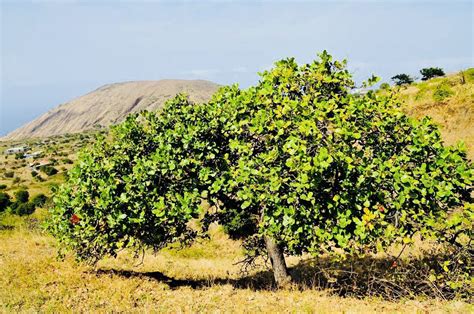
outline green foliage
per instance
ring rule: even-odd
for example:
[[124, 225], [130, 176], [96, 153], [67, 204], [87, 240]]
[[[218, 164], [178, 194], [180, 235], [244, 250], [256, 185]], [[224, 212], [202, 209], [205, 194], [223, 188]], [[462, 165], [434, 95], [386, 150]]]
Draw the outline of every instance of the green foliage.
[[[343, 62], [335, 61], [324, 51], [319, 60], [299, 66], [292, 58], [279, 61], [272, 70], [263, 72], [257, 85], [244, 90], [234, 86], [221, 88], [207, 104], [193, 104], [182, 94], [168, 102], [160, 115], [146, 112], [129, 116], [125, 122], [113, 128], [107, 138], [100, 138], [95, 145], [83, 152], [69, 174], [68, 182], [56, 190], [49, 229], [65, 247], [74, 249], [79, 258], [95, 261], [106, 255], [113, 255], [124, 247], [159, 249], [172, 242], [192, 240], [198, 233], [189, 227], [190, 220], [201, 218], [202, 232], [206, 232], [210, 222], [219, 222], [232, 237], [245, 239], [244, 246], [253, 254], [261, 254], [262, 236], [270, 236], [289, 254], [338, 252], [357, 253], [380, 250], [395, 242], [410, 243], [415, 231], [425, 237], [432, 237], [439, 233], [439, 224], [446, 226], [442, 234], [448, 234], [449, 209], [469, 203], [474, 171], [463, 146], [443, 147], [438, 129], [428, 117], [418, 121], [403, 114], [393, 94], [381, 95], [371, 92], [364, 95], [354, 95], [349, 92], [355, 85]], [[205, 199], [212, 208], [202, 216], [200, 204]], [[463, 229], [456, 237], [462, 235], [470, 237]]]
[[48, 200], [47, 196], [41, 193], [32, 198], [31, 203], [35, 205], [35, 207], [43, 207], [47, 201]]
[[17, 203], [12, 204], [12, 211], [13, 213], [21, 216], [33, 214], [35, 210], [35, 204], [34, 204], [31, 202], [20, 203], [16, 202]]
[[400, 74], [396, 75], [391, 78], [397, 86], [407, 85], [413, 83], [414, 81], [414, 79], [410, 76], [407, 74]]
[[0, 192], [0, 212], [1, 212], [5, 211], [7, 207], [11, 204], [11, 200], [9, 194], [8, 194], [4, 192]]
[[33, 178], [37, 176], [38, 176], [38, 172], [34, 170], [32, 172], [31, 170], [31, 175]]
[[454, 93], [447, 83], [443, 83], [441, 84], [439, 84], [433, 94], [433, 99], [438, 102], [440, 102], [453, 95]]
[[380, 89], [383, 90], [388, 90], [390, 89], [390, 85], [388, 83], [384, 82], [385, 83], [380, 84]]
[[5, 184], [0, 184], [0, 190], [3, 190], [7, 188], [7, 185]]
[[443, 70], [443, 69], [436, 67], [431, 67], [427, 68], [424, 68], [420, 70], [421, 75], [422, 73], [422, 78], [420, 78], [424, 81], [435, 77], [444, 76], [445, 74]]
[[73, 161], [72, 160], [68, 158], [65, 158], [61, 160], [63, 162], [61, 163], [68, 164], [73, 164]]
[[15, 159], [18, 160], [19, 159], [23, 159], [24, 158], [24, 154], [22, 153], [16, 153], [15, 155]]
[[14, 193], [16, 202], [19, 203], [27, 203], [29, 199], [29, 192], [26, 190], [20, 190]]
[[40, 167], [40, 170], [46, 174], [46, 175], [50, 176], [55, 175], [58, 171], [57, 169], [51, 166], [44, 166]]

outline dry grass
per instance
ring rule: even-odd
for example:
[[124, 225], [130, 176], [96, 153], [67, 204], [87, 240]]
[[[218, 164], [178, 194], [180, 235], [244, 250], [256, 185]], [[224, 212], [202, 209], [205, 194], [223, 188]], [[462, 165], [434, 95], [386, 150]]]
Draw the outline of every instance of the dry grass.
[[[176, 253], [167, 250], [157, 255], [147, 254], [142, 265], [137, 266], [138, 261], [125, 252], [116, 259], [105, 259], [95, 268], [79, 264], [69, 257], [62, 261], [57, 261], [54, 240], [40, 231], [33, 223], [45, 213], [40, 211], [28, 219], [11, 216], [3, 217], [0, 233], [0, 305], [0, 312], [181, 312], [309, 312], [328, 313], [341, 312], [356, 313], [379, 312], [438, 312], [465, 313], [474, 311], [473, 306], [461, 301], [444, 301], [424, 298], [402, 299], [392, 302], [373, 297], [358, 298], [340, 297], [328, 290], [312, 287], [301, 289], [296, 287], [278, 291], [261, 279], [257, 288], [249, 278], [259, 281], [259, 276], [268, 276], [263, 268], [256, 269], [246, 277], [242, 277], [240, 269], [235, 263], [241, 256], [239, 244], [228, 239], [216, 228], [209, 243], [202, 243]], [[289, 263], [294, 266], [300, 261], [294, 258]], [[6, 224], [14, 228], [5, 228]], [[202, 249], [209, 248], [207, 252]]]
[[450, 145], [454, 144], [460, 140], [464, 141], [468, 149], [468, 155], [471, 160], [474, 159], [474, 67], [463, 72], [441, 78], [437, 78], [424, 82], [417, 83], [412, 85], [407, 88], [401, 88], [400, 95], [406, 105], [405, 110], [410, 115], [419, 118], [424, 116], [428, 116], [432, 117], [434, 121], [440, 125], [443, 138], [446, 143]]

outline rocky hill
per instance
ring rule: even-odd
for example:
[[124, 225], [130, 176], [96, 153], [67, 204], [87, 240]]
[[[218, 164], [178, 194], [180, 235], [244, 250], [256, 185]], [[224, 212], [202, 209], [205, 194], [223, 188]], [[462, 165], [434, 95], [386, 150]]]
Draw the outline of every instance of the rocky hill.
[[129, 113], [145, 110], [153, 111], [162, 107], [165, 101], [173, 97], [179, 92], [186, 92], [193, 102], [202, 102], [208, 100], [217, 89], [218, 85], [209, 81], [199, 80], [162, 80], [158, 81], [137, 81], [105, 85], [85, 95], [52, 109], [36, 119], [6, 135], [2, 140], [16, 140], [35, 137], [44, 137], [69, 133], [75, 133], [108, 126], [122, 121]]

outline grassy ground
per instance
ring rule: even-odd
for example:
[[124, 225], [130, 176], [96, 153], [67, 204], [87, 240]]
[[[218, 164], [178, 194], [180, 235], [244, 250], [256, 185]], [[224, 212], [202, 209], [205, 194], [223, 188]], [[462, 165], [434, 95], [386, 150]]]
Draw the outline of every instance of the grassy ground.
[[[234, 263], [241, 257], [239, 244], [228, 239], [217, 228], [210, 242], [198, 244], [180, 251], [166, 250], [156, 255], [147, 254], [142, 264], [137, 266], [141, 259], [135, 259], [128, 253], [121, 253], [118, 258], [101, 261], [95, 268], [79, 264], [69, 257], [62, 261], [57, 261], [54, 240], [40, 231], [36, 219], [42, 220], [40, 211], [29, 217], [4, 216], [1, 223], [3, 227], [0, 231], [0, 288], [0, 312], [136, 312], [307, 312], [330, 313], [338, 312], [357, 313], [379, 312], [436, 313], [466, 313], [474, 311], [473, 306], [461, 301], [446, 301], [418, 297], [391, 302], [369, 296], [361, 298], [336, 296], [330, 289], [322, 289], [316, 285], [301, 289], [297, 287], [277, 291], [269, 284], [269, 274], [260, 266], [244, 276], [240, 272], [240, 267]], [[300, 260], [291, 258], [289, 264], [295, 266]]]
[[[215, 229], [212, 238], [182, 250], [166, 249], [156, 255], [146, 254], [142, 264], [129, 253], [124, 252], [116, 259], [103, 260], [95, 267], [78, 264], [69, 256], [63, 261], [57, 261], [54, 239], [43, 233], [39, 225], [46, 215], [45, 210], [37, 210], [32, 216], [23, 217], [7, 214], [0, 216], [0, 312], [225, 312], [308, 312], [331, 313], [337, 312], [360, 313], [374, 312], [443, 313], [474, 313], [474, 307], [464, 301], [452, 301], [418, 295], [404, 296], [390, 300], [374, 297], [369, 288], [363, 290], [369, 269], [361, 268], [354, 285], [360, 287], [346, 287], [346, 294], [335, 290], [328, 280], [321, 282], [320, 268], [307, 258], [289, 258], [288, 263], [297, 282], [294, 287], [276, 291], [271, 284], [271, 275], [262, 264], [248, 273], [242, 274], [240, 266], [235, 264], [243, 257], [239, 243], [227, 239], [219, 229]], [[467, 144], [469, 157], [474, 159], [474, 69], [469, 69], [462, 76], [458, 74], [415, 84], [400, 91], [400, 96], [406, 103], [405, 110], [412, 116], [430, 115], [441, 125], [443, 138], [449, 145], [462, 138]], [[25, 160], [15, 160], [14, 156], [0, 155], [0, 183], [7, 186], [5, 191], [11, 195], [17, 190], [27, 188], [32, 196], [41, 193], [50, 194], [50, 185], [60, 183], [64, 178], [64, 173], [70, 166], [63, 159], [75, 159], [78, 149], [91, 140], [88, 136], [71, 135], [53, 138], [46, 142], [35, 140], [25, 142], [35, 150], [44, 150], [44, 159], [55, 159], [59, 173], [50, 177], [41, 173], [45, 180], [41, 182], [33, 178]], [[0, 150], [25, 143], [0, 143]], [[9, 170], [14, 172], [14, 178], [4, 177]], [[382, 256], [376, 263], [382, 266], [385, 262]]]

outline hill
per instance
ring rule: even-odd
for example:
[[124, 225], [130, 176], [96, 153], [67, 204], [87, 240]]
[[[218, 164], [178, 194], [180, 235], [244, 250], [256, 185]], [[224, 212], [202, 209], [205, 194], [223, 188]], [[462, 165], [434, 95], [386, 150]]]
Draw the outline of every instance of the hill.
[[458, 140], [463, 140], [467, 146], [469, 159], [474, 160], [474, 67], [464, 71], [444, 77], [439, 77], [423, 82], [418, 82], [406, 87], [400, 89], [399, 96], [405, 104], [404, 110], [411, 116], [419, 118], [426, 116], [432, 117], [435, 122], [440, 125], [443, 138], [446, 143], [450, 145], [455, 144]]
[[191, 100], [195, 102], [202, 102], [208, 100], [217, 89], [218, 85], [209, 81], [199, 80], [162, 80], [158, 81], [138, 81], [112, 84], [103, 86], [94, 91], [54, 108], [36, 119], [6, 135], [2, 140], [16, 140], [35, 137], [44, 137], [69, 133], [76, 133], [107, 126], [121, 122], [128, 114], [146, 109], [152, 111], [159, 109], [165, 101], [181, 92], [185, 92], [189, 94]]

